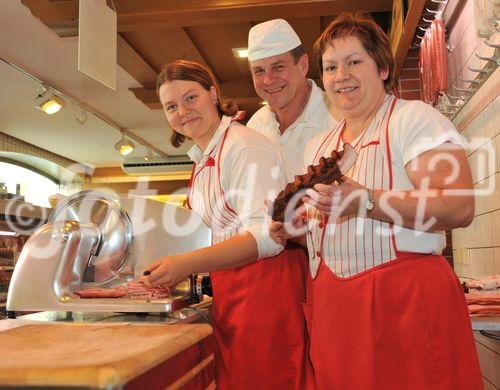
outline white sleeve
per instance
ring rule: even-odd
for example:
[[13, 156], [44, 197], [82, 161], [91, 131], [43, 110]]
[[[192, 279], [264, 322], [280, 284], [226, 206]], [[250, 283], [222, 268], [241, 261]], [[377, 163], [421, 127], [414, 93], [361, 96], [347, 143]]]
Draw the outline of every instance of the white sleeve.
[[223, 168], [226, 173], [221, 179], [224, 190], [229, 203], [236, 213], [244, 229], [254, 236], [258, 245], [258, 258], [261, 259], [277, 255], [284, 249], [282, 245], [276, 244], [269, 235], [269, 227], [270, 218], [267, 213], [267, 209], [264, 203], [266, 199], [273, 200], [279, 191], [283, 189], [286, 183], [282, 159], [278, 149], [262, 135], [255, 139], [261, 142], [253, 142], [233, 147], [223, 157]]
[[313, 164], [316, 153], [321, 144], [326, 137], [327, 133], [319, 133], [307, 142], [304, 148], [303, 162], [302, 173], [306, 173], [309, 165]]
[[255, 113], [248, 121], [246, 124], [246, 127], [256, 130], [257, 130], [256, 127], [258, 127], [256, 122], [257, 122], [256, 118], [255, 117]]
[[417, 101], [399, 101], [393, 118], [391, 118], [391, 130], [390, 128], [392, 148], [396, 153], [399, 153], [404, 165], [421, 154], [437, 147], [445, 142], [449, 142], [463, 146], [463, 143], [455, 127], [445, 116], [429, 105], [423, 102]]
[[246, 127], [253, 129], [259, 132], [261, 132], [261, 127], [262, 127], [260, 118], [259, 111], [258, 111], [252, 115], [252, 116], [248, 121], [246, 125]]

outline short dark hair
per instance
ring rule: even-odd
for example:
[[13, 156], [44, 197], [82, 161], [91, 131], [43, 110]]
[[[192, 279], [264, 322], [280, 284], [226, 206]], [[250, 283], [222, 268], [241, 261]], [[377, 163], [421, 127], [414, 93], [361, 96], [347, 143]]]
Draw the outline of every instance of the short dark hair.
[[315, 43], [315, 50], [318, 55], [320, 73], [323, 74], [322, 56], [328, 45], [331, 45], [334, 40], [354, 36], [358, 38], [369, 55], [374, 60], [377, 65], [379, 72], [388, 70], [388, 76], [384, 83], [385, 89], [388, 93], [392, 90], [394, 79], [394, 61], [389, 40], [387, 36], [378, 24], [365, 12], [359, 12], [355, 14], [349, 13], [343, 13], [336, 17], [320, 36]]
[[[223, 99], [220, 93], [220, 89], [212, 72], [206, 67], [194, 61], [181, 60], [178, 60], [165, 64], [162, 68], [157, 78], [156, 91], [159, 96], [159, 88], [165, 83], [169, 81], [180, 80], [184, 80], [198, 82], [202, 87], [208, 91], [214, 85], [217, 95], [217, 109], [220, 118], [223, 115], [233, 116], [237, 111], [237, 106], [233, 100], [229, 99]], [[179, 147], [186, 141], [186, 136], [174, 131], [170, 139], [171, 144], [175, 147]]]
[[295, 63], [297, 63], [301, 57], [305, 54], [306, 54], [306, 51], [302, 44], [289, 51], [292, 56], [293, 56]]

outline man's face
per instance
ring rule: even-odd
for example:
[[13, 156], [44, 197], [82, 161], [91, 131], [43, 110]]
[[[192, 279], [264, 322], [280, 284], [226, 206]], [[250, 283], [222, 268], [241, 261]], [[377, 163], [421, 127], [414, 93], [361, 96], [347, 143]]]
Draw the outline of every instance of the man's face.
[[296, 97], [304, 84], [308, 69], [308, 58], [307, 54], [302, 55], [297, 62], [289, 51], [285, 53], [262, 59], [251, 61], [250, 64], [254, 86], [259, 97], [266, 101], [272, 110], [278, 110], [286, 108]]

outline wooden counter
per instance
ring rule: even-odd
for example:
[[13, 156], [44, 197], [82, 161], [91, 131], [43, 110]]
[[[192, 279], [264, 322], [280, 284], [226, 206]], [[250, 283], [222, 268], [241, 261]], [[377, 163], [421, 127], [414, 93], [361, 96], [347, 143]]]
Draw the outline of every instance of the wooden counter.
[[0, 386], [72, 386], [88, 388], [177, 388], [187, 384], [192, 388], [202, 388], [213, 386], [214, 374], [213, 352], [214, 344], [211, 326], [204, 324], [190, 324], [168, 325], [121, 323], [46, 323], [18, 320], [0, 320], [0, 343], [3, 353], [0, 362]]

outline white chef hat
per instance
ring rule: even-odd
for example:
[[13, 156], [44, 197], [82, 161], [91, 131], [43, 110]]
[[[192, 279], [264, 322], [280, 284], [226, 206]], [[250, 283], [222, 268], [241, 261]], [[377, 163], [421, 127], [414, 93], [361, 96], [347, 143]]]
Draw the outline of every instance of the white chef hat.
[[253, 61], [269, 57], [287, 52], [301, 45], [300, 39], [288, 22], [282, 19], [275, 19], [255, 25], [250, 29], [248, 37], [248, 60]]

